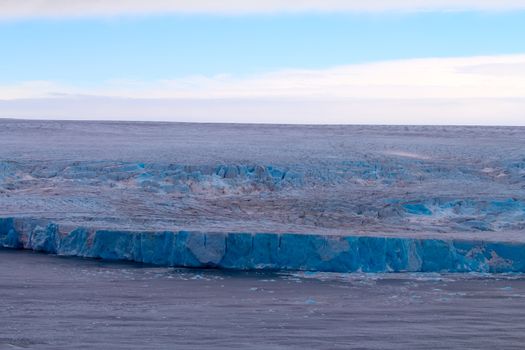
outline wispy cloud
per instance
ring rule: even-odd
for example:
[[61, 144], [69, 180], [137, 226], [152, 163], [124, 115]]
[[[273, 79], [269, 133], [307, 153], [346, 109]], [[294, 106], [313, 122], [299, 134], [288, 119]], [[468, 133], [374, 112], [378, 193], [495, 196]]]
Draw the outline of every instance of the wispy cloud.
[[230, 121], [348, 123], [358, 122], [413, 123], [419, 119], [431, 124], [525, 124], [525, 55], [508, 55], [453, 58], [438, 58], [403, 60], [344, 66], [317, 70], [286, 70], [251, 76], [241, 77], [227, 75], [186, 77], [179, 79], [156, 81], [109, 81], [94, 87], [69, 86], [53, 82], [29, 82], [0, 86], [0, 113], [2, 117], [17, 116], [22, 117], [39, 116], [63, 118], [69, 116], [88, 118], [136, 119], [141, 115], [146, 119], [198, 121]]
[[0, 18], [51, 17], [90, 16], [138, 15], [151, 14], [182, 13], [231, 14], [315, 12], [332, 12], [347, 11], [351, 12], [414, 11], [462, 11], [466, 10], [483, 11], [495, 11], [521, 9], [525, 9], [525, 1], [521, 0], [366, 0], [271, 0], [157, 0], [22, 0], [0, 0]]
[[50, 81], [32, 81], [9, 85], [0, 86], [0, 99], [62, 97], [66, 95], [84, 95], [127, 98], [180, 98], [203, 99], [283, 98], [326, 100], [356, 98], [361, 99], [380, 98], [389, 99], [466, 98], [525, 98], [525, 55], [517, 55], [414, 59], [350, 65], [316, 70], [284, 70], [249, 76], [218, 75], [214, 76], [191, 76], [177, 79], [152, 81], [109, 80], [96, 86], [86, 87], [62, 84]]

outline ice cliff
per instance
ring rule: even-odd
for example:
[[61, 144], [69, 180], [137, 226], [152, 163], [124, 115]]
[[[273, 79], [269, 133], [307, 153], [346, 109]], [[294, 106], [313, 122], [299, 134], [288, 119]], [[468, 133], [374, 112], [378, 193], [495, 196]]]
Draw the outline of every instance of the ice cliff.
[[60, 255], [132, 261], [163, 266], [190, 267], [210, 267], [243, 270], [259, 269], [284, 270], [306, 270], [336, 272], [399, 272], [403, 271], [426, 272], [525, 272], [525, 242], [495, 242], [476, 240], [457, 240], [414, 238], [358, 236], [335, 236], [308, 234], [235, 233], [191, 232], [184, 231], [142, 232], [103, 230], [93, 230], [81, 227], [66, 230], [51, 222], [26, 218], [2, 218], [0, 222], [0, 247], [9, 248], [28, 249]]

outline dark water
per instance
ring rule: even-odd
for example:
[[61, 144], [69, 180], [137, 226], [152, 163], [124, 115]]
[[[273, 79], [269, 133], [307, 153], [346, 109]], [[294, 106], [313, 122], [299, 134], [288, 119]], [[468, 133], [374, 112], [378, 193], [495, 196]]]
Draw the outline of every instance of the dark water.
[[525, 342], [525, 276], [407, 274], [385, 275], [290, 273], [241, 273], [148, 267], [138, 265], [54, 257], [27, 252], [0, 250], [0, 349], [26, 348], [31, 349], [523, 349]]

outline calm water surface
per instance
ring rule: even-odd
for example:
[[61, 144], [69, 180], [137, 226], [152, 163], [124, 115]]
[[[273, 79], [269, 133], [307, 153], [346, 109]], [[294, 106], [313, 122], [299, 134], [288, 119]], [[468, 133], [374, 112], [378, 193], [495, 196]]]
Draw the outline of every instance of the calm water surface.
[[65, 258], [20, 251], [0, 250], [0, 349], [360, 349], [523, 349], [525, 342], [525, 276], [521, 275], [437, 274], [406, 274], [376, 275], [354, 274], [233, 272], [147, 267], [140, 265]]

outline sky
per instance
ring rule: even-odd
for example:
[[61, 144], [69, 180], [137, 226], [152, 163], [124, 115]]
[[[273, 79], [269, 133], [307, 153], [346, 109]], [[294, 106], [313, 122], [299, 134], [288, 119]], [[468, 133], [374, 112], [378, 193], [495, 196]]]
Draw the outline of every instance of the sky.
[[412, 124], [525, 125], [525, 0], [371, 0], [367, 1], [341, 0], [221, 0], [150, 0], [0, 0], [0, 118], [139, 120], [210, 122], [341, 124]]

